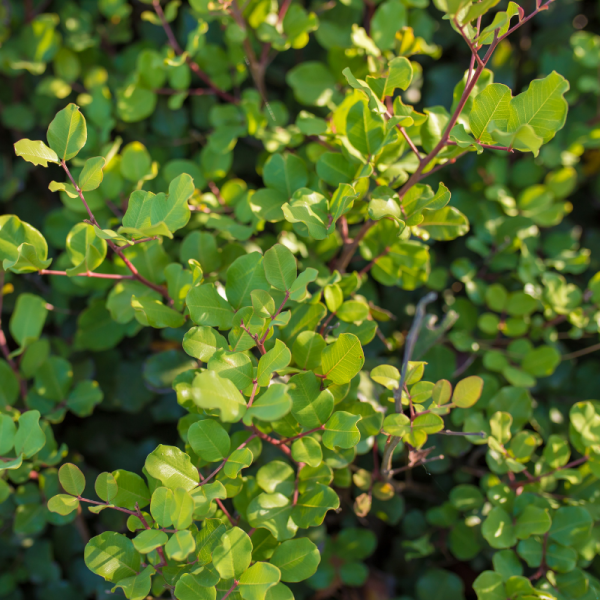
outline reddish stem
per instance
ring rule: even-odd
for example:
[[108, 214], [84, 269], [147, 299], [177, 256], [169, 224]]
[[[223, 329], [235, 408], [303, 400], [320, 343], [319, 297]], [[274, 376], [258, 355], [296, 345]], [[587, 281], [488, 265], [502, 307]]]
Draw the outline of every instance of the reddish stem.
[[[226, 101], [234, 104], [238, 104], [238, 100], [228, 93], [221, 90], [214, 84], [210, 78], [191, 57], [186, 54], [185, 60], [189, 67], [195, 72], [198, 77], [208, 85], [213, 92]], [[166, 34], [171, 46], [178, 55], [182, 55], [183, 51], [176, 38], [169, 24], [166, 19], [159, 0], [153, 0], [152, 4]]]
[[589, 460], [589, 456], [584, 456], [580, 458], [554, 470], [548, 473], [542, 474], [526, 481], [515, 481], [509, 484], [510, 489], [519, 489], [527, 485], [536, 483], [547, 477], [549, 477], [559, 471], [570, 468], [573, 468], [585, 463]]
[[[74, 275], [77, 277], [84, 277], [97, 278], [118, 280], [131, 279], [135, 279], [134, 275], [107, 274], [103, 273], [89, 272]], [[66, 271], [60, 271], [43, 269], [39, 271], [39, 275], [50, 275], [69, 276]]]
[[[167, 290], [163, 287], [153, 283], [148, 280], [141, 275], [133, 264], [125, 256], [122, 250], [115, 244], [111, 241], [107, 240], [108, 245], [123, 261], [132, 273], [134, 278], [143, 284], [159, 293], [170, 301], [171, 299]], [[100, 227], [89, 206], [86, 201], [82, 191], [72, 176], [64, 160], [62, 160], [61, 165], [72, 183], [86, 209], [90, 218], [91, 223], [99, 228]]]

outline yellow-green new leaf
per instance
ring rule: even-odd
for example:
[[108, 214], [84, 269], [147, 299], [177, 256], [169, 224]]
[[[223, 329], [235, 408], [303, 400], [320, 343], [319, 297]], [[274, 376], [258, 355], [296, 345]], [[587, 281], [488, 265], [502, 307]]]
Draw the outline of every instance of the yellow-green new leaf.
[[78, 182], [79, 187], [83, 192], [95, 190], [99, 187], [103, 179], [103, 169], [106, 163], [105, 157], [94, 157], [87, 160], [82, 171], [81, 171]]
[[185, 321], [184, 316], [175, 310], [164, 305], [161, 301], [147, 297], [140, 297], [132, 296], [130, 305], [134, 308], [136, 320], [143, 325], [158, 328], [177, 328], [183, 325]]
[[364, 353], [362, 347], [358, 338], [352, 334], [345, 333], [340, 335], [334, 343], [326, 347], [322, 353], [322, 369], [325, 376], [335, 384], [344, 384], [350, 382], [360, 371], [364, 363]]
[[58, 112], [48, 127], [47, 136], [48, 142], [50, 146], [56, 153], [60, 159], [66, 161], [76, 156], [86, 143], [87, 135], [86, 121], [79, 109], [75, 104], [71, 103], [65, 108]]
[[37, 140], [33, 141], [28, 139], [22, 139], [14, 144], [15, 154], [22, 157], [25, 160], [35, 165], [40, 165], [47, 168], [49, 162], [60, 164], [60, 160], [55, 151], [48, 147], [41, 141]]

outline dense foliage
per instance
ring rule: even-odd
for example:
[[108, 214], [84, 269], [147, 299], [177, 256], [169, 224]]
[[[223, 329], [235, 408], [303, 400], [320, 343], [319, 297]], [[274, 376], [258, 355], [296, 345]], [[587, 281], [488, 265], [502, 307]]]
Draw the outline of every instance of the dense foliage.
[[595, 221], [600, 189], [600, 42], [597, 4], [579, 1], [419, 0], [175, 0], [8, 0], [0, 4], [0, 96], [3, 154], [0, 170], [0, 317], [0, 599], [66, 600], [114, 597], [190, 600], [390, 599], [593, 600], [600, 592], [600, 401], [596, 401], [600, 318], [600, 244]]

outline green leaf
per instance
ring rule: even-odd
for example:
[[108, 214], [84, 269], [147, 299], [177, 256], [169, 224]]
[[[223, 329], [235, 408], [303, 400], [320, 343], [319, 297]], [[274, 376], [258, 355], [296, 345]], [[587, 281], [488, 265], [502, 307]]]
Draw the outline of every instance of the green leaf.
[[178, 531], [171, 536], [165, 546], [166, 553], [169, 558], [176, 561], [184, 561], [195, 550], [196, 546], [194, 538], [190, 530], [183, 530], [182, 531]]
[[345, 333], [340, 335], [336, 341], [324, 349], [322, 355], [322, 366], [323, 372], [329, 380], [336, 384], [344, 384], [350, 382], [360, 371], [364, 363], [364, 354], [360, 342], [356, 336], [352, 334]]
[[[382, 99], [393, 96], [396, 89], [408, 90], [413, 77], [413, 69], [409, 60], [403, 56], [401, 57], [397, 57], [389, 61], [388, 65], [389, 71], [387, 76], [385, 79], [385, 83], [382, 94], [380, 96]], [[369, 78], [367, 80], [369, 83]]]
[[288, 393], [292, 400], [292, 405], [291, 412], [295, 419], [306, 429], [312, 429], [324, 425], [328, 420], [332, 413], [334, 406], [334, 397], [330, 390], [321, 390], [319, 379], [311, 372], [297, 374], [289, 380]]
[[131, 298], [131, 305], [135, 312], [135, 317], [137, 321], [143, 325], [158, 328], [176, 328], [180, 327], [184, 324], [185, 320], [184, 316], [177, 311], [164, 305], [161, 301], [148, 297], [143, 297], [137, 298], [134, 294]]
[[59, 494], [52, 497], [48, 502], [48, 509], [52, 512], [56, 513], [62, 516], [67, 516], [79, 508], [79, 500], [71, 495], [63, 494]]
[[15, 439], [17, 428], [12, 418], [8, 415], [0, 414], [0, 454], [5, 455], [14, 447]]
[[481, 2], [470, 7], [466, 15], [461, 20], [463, 25], [464, 25], [477, 18], [483, 15], [491, 8], [498, 4], [499, 0], [485, 0]]
[[395, 436], [402, 437], [410, 433], [410, 418], [403, 414], [394, 413], [385, 417], [383, 425], [383, 430], [386, 434]]
[[278, 568], [268, 563], [261, 562], [257, 562], [245, 571], [239, 579], [238, 589], [241, 596], [244, 600], [264, 600], [269, 589], [276, 585], [280, 579], [280, 572]]
[[135, 575], [140, 569], [141, 557], [135, 549], [132, 541], [120, 534], [113, 532], [105, 532], [89, 540], [85, 548], [84, 557], [85, 563], [90, 570], [108, 581], [115, 582]]
[[351, 162], [341, 153], [325, 152], [319, 158], [316, 165], [317, 174], [322, 179], [329, 184], [333, 186], [350, 184], [354, 179], [360, 164], [355, 164]]
[[299, 230], [306, 236], [306, 230], [310, 236], [318, 240], [322, 240], [326, 238], [333, 229], [332, 220], [328, 215], [328, 203], [326, 198], [317, 192], [306, 188], [301, 188], [293, 194], [291, 202], [282, 205], [282, 210], [286, 220], [291, 223], [299, 224]]
[[482, 525], [482, 534], [492, 548], [500, 549], [501, 548], [508, 548], [514, 546], [517, 542], [515, 530], [510, 516], [502, 507], [494, 507], [488, 514]]
[[543, 143], [543, 139], [536, 134], [534, 130], [530, 125], [526, 124], [511, 132], [501, 132], [498, 130], [493, 130], [491, 134], [494, 142], [505, 147], [512, 148], [524, 152], [532, 152], [536, 158]]
[[313, 438], [308, 436], [294, 441], [291, 448], [292, 456], [296, 462], [308, 464], [309, 466], [316, 467], [320, 465], [323, 459], [323, 455], [321, 445]]
[[349, 67], [346, 67], [342, 72], [351, 87], [362, 92], [367, 96], [369, 109], [378, 115], [385, 114], [387, 109], [375, 93], [367, 83], [362, 80], [356, 78]]
[[23, 456], [21, 453], [17, 458], [10, 460], [4, 462], [0, 461], [0, 473], [4, 470], [11, 470], [18, 469], [22, 466], [23, 462]]
[[249, 448], [238, 448], [228, 457], [223, 469], [226, 476], [233, 479], [233, 478], [237, 477], [241, 470], [250, 466], [253, 461], [253, 454]]
[[297, 272], [296, 259], [290, 250], [281, 244], [277, 244], [265, 252], [263, 264], [267, 281], [275, 288], [282, 291], [288, 291], [296, 280]]
[[454, 142], [461, 148], [466, 148], [475, 149], [479, 155], [483, 152], [483, 147], [470, 135], [466, 131], [464, 125], [458, 124], [453, 127], [450, 133], [449, 139]]
[[560, 435], [553, 434], [549, 436], [543, 451], [543, 457], [545, 462], [553, 469], [566, 465], [569, 460], [571, 452], [568, 442]]
[[589, 537], [593, 521], [589, 513], [584, 507], [574, 506], [560, 507], [554, 514], [552, 520], [552, 524], [549, 534], [549, 538], [565, 546], [578, 545], [584, 543]]
[[403, 3], [399, 0], [388, 0], [379, 4], [371, 20], [370, 30], [370, 34], [373, 40], [381, 50], [390, 50], [394, 47], [395, 36], [397, 31], [407, 24], [407, 9]]
[[484, 571], [478, 575], [478, 576], [473, 583], [473, 588], [477, 596], [477, 600], [505, 600], [507, 595], [505, 589], [504, 582], [501, 574], [494, 571]]
[[441, 106], [435, 106], [423, 110], [427, 115], [427, 119], [420, 128], [421, 133], [422, 145], [426, 152], [431, 152], [436, 145], [440, 141], [448, 123], [450, 117], [446, 109]]
[[67, 253], [71, 261], [74, 266], [66, 270], [69, 276], [74, 276], [93, 271], [101, 265], [106, 257], [107, 249], [107, 242], [97, 236], [94, 226], [86, 223], [79, 223], [70, 231], [66, 241]]
[[117, 494], [113, 497], [112, 502], [114, 505], [132, 510], [136, 508], [136, 504], [142, 509], [150, 503], [150, 493], [146, 484], [142, 478], [137, 474], [124, 470], [116, 470], [112, 474], [117, 484]]
[[199, 577], [190, 573], [185, 573], [178, 580], [175, 587], [175, 597], [179, 600], [216, 600], [216, 588], [203, 586]]
[[336, 315], [341, 321], [349, 323], [361, 323], [369, 316], [370, 312], [368, 304], [366, 302], [357, 300], [346, 300], [339, 308], [336, 313]]
[[508, 122], [508, 132], [514, 132], [524, 125], [529, 125], [537, 135], [546, 143], [552, 139], [558, 130], [563, 127], [566, 119], [568, 105], [563, 95], [569, 90], [569, 82], [563, 77], [554, 71], [543, 79], [532, 81], [527, 90], [511, 100]]
[[[225, 525], [218, 519], [209, 519], [204, 520], [203, 526], [198, 533], [196, 537], [197, 543], [197, 554], [200, 565], [206, 565], [212, 561], [212, 554], [214, 550], [219, 543], [222, 536], [226, 531]], [[202, 490], [207, 486], [202, 486]]]
[[298, 527], [291, 517], [293, 507], [290, 499], [279, 493], [273, 494], [261, 494], [254, 498], [250, 503], [247, 510], [247, 515], [248, 523], [253, 527], [258, 528], [263, 527], [272, 533], [278, 541], [284, 541], [294, 537]]
[[228, 349], [228, 344], [226, 339], [211, 327], [198, 326], [190, 328], [185, 334], [182, 343], [184, 351], [191, 356], [207, 363], [218, 349]]
[[213, 326], [222, 329], [228, 329], [232, 327], [233, 310], [229, 303], [222, 297], [219, 294], [214, 284], [210, 283], [194, 287], [188, 292], [186, 299], [186, 303], [193, 321], [198, 325]]
[[188, 441], [195, 453], [203, 460], [210, 462], [216, 462], [225, 459], [228, 455], [230, 451], [230, 439], [228, 434], [218, 421], [210, 419], [195, 422], [188, 430]]
[[199, 484], [199, 476], [196, 467], [192, 465], [190, 457], [178, 448], [171, 446], [159, 445], [147, 458], [145, 462], [145, 467], [151, 476], [161, 481], [164, 486], [173, 490], [177, 488], [182, 488], [187, 491], [191, 490]]
[[521, 365], [524, 370], [535, 377], [546, 377], [551, 375], [559, 365], [561, 360], [561, 355], [556, 349], [550, 346], [541, 346], [531, 350], [523, 358]]
[[76, 156], [86, 143], [87, 137], [86, 121], [76, 105], [71, 103], [62, 110], [58, 112], [48, 127], [47, 136], [48, 142], [50, 146], [57, 154], [60, 159], [66, 161]]
[[433, 434], [443, 429], [444, 425], [443, 420], [440, 416], [433, 413], [419, 415], [412, 421], [412, 430], [415, 432], [423, 432], [427, 434]]
[[286, 80], [292, 89], [296, 98], [301, 104], [310, 105], [323, 106], [327, 105], [333, 94], [336, 84], [336, 80], [323, 63], [316, 61], [305, 61], [289, 71], [286, 76]]
[[284, 216], [281, 207], [287, 201], [288, 197], [280, 191], [268, 188], [264, 188], [256, 191], [251, 197], [249, 201], [253, 211], [264, 220], [274, 223], [283, 220]]
[[[66, 405], [69, 410], [80, 417], [90, 416], [92, 414], [94, 407], [102, 401], [104, 396], [98, 382], [86, 380], [78, 383], [75, 386], [69, 393]], [[69, 385], [72, 379], [69, 377]]]
[[250, 538], [244, 531], [237, 527], [233, 527], [222, 536], [219, 545], [217, 545], [213, 553], [213, 563], [215, 567], [222, 579], [238, 578], [247, 570], [251, 563], [253, 546]]
[[97, 476], [95, 483], [95, 489], [96, 493], [100, 499], [106, 502], [112, 502], [117, 495], [118, 491], [118, 485], [114, 476], [111, 473], [105, 472]]
[[343, 411], [335, 411], [325, 425], [322, 440], [324, 446], [332, 450], [337, 447], [346, 449], [354, 447], [360, 440], [361, 436], [356, 424], [361, 418], [361, 415], [356, 415]]
[[137, 551], [143, 554], [148, 554], [157, 548], [165, 545], [168, 540], [167, 534], [160, 530], [150, 529], [141, 532], [132, 540], [134, 546]]
[[397, 368], [389, 365], [381, 365], [374, 368], [370, 373], [370, 377], [375, 381], [390, 390], [399, 389], [400, 373]]
[[185, 226], [189, 221], [191, 214], [187, 201], [194, 191], [194, 186], [192, 178], [184, 173], [173, 180], [169, 186], [169, 194], [160, 193], [155, 195], [151, 192], [140, 190], [134, 191], [130, 198], [127, 211], [123, 218], [123, 226], [118, 230], [122, 233], [129, 233], [136, 236], [143, 237], [147, 235], [165, 235], [172, 238], [172, 233]]
[[419, 223], [418, 227], [425, 230], [433, 240], [447, 241], [455, 239], [466, 234], [469, 230], [469, 222], [466, 216], [454, 207], [446, 207], [438, 210], [433, 210], [425, 209], [423, 212], [423, 220]]
[[291, 398], [287, 392], [287, 387], [285, 384], [277, 383], [269, 386], [267, 390], [257, 397], [251, 407], [247, 409], [243, 419], [245, 425], [250, 425], [255, 417], [260, 420], [269, 422], [276, 421], [282, 418], [290, 412], [292, 406], [292, 402]]
[[502, 84], [495, 83], [485, 87], [475, 98], [469, 117], [469, 123], [471, 131], [476, 140], [489, 144], [493, 143], [493, 139], [488, 132], [488, 127], [491, 126], [502, 131], [506, 131], [508, 126], [509, 112], [509, 107], [512, 97], [511, 89]]
[[192, 519], [194, 511], [194, 501], [192, 497], [187, 491], [179, 487], [173, 491], [173, 501], [171, 505], [171, 518], [173, 527], [178, 530], [188, 529], [192, 524]]
[[33, 456], [43, 448], [46, 443], [46, 436], [39, 424], [40, 412], [36, 410], [30, 410], [21, 415], [18, 422], [18, 429], [15, 435], [14, 442], [15, 451], [17, 455], [23, 455], [24, 458], [29, 458]]
[[264, 166], [263, 173], [263, 180], [268, 187], [281, 193], [285, 196], [284, 201], [290, 198], [297, 189], [305, 187], [308, 181], [308, 173], [304, 161], [300, 158], [292, 154], [281, 154], [277, 153], [270, 156]]
[[287, 541], [278, 546], [269, 561], [281, 571], [281, 580], [287, 582], [298, 582], [307, 579], [313, 575], [316, 571], [321, 559], [319, 551], [315, 544], [307, 538], [301, 538], [299, 539]]
[[155, 572], [153, 566], [148, 566], [134, 576], [127, 577], [123, 579], [119, 579], [111, 591], [113, 592], [118, 588], [122, 588], [127, 598], [133, 600], [144, 600], [151, 590], [152, 581], [150, 576]]
[[256, 482], [262, 489], [268, 493], [279, 493], [288, 496], [292, 495], [294, 490], [295, 473], [293, 468], [287, 463], [280, 461], [272, 461], [258, 469], [256, 477]]
[[484, 387], [484, 382], [482, 378], [475, 376], [471, 376], [461, 380], [456, 386], [452, 398], [452, 403], [461, 408], [468, 408], [474, 405], [480, 398]]
[[219, 350], [212, 356], [207, 365], [210, 370], [219, 373], [220, 377], [231, 380], [237, 389], [244, 389], [253, 384], [253, 367], [250, 358], [245, 354], [240, 352], [236, 353], [230, 353], [223, 350]]
[[450, 493], [450, 502], [458, 511], [467, 511], [479, 508], [484, 504], [484, 498], [478, 487], [468, 484], [460, 484], [455, 486]]
[[238, 422], [246, 412], [246, 404], [244, 399], [233, 383], [229, 379], [221, 378], [215, 371], [205, 371], [196, 375], [191, 386], [180, 384], [177, 388], [178, 393], [185, 397], [190, 399], [198, 406], [206, 410], [218, 410], [222, 421], [226, 423]]
[[103, 168], [105, 167], [106, 161], [104, 157], [95, 157], [87, 160], [79, 176], [78, 184], [80, 189], [84, 192], [94, 190], [98, 188], [102, 182], [103, 178]]
[[35, 376], [35, 390], [41, 397], [46, 398], [55, 402], [60, 402], [66, 399], [67, 395], [72, 383], [73, 375], [73, 371], [71, 363], [62, 358], [55, 356], [50, 356], [38, 369]]
[[351, 107], [347, 115], [346, 128], [346, 134], [350, 143], [364, 156], [374, 156], [380, 149], [384, 139], [384, 122], [382, 117], [374, 115], [372, 111], [368, 109], [366, 103], [359, 101]]
[[34, 141], [27, 139], [22, 139], [14, 144], [15, 154], [22, 157], [25, 160], [35, 165], [40, 165], [44, 167], [48, 167], [48, 161], [53, 163], [60, 164], [60, 160], [57, 155], [52, 149], [47, 147], [42, 141]]
[[15, 305], [13, 312], [10, 318], [9, 328], [11, 334], [21, 347], [27, 346], [40, 337], [48, 314], [47, 304], [45, 300], [33, 294], [20, 294]]
[[66, 492], [74, 496], [80, 496], [83, 492], [86, 484], [85, 477], [80, 469], [75, 464], [67, 463], [62, 465], [58, 473], [59, 480], [61, 485]]
[[39, 231], [13, 215], [2, 215], [0, 219], [0, 258], [4, 269], [19, 274], [34, 272], [48, 267], [52, 259], [47, 259], [48, 245], [45, 239]]
[[20, 387], [19, 380], [9, 364], [0, 358], [0, 381], [2, 381], [2, 387], [0, 387], [0, 404], [4, 406], [11, 406], [15, 403], [19, 396], [19, 391]]
[[150, 511], [153, 518], [160, 527], [169, 527], [172, 523], [172, 515], [175, 503], [175, 499], [173, 491], [165, 487], [158, 487], [153, 491], [150, 506]]
[[261, 357], [258, 366], [256, 378], [260, 387], [264, 387], [268, 385], [271, 379], [273, 372], [283, 369], [289, 365], [292, 356], [289, 350], [285, 344], [277, 339], [274, 347]]
[[268, 291], [270, 286], [265, 276], [265, 272], [263, 264], [263, 258], [259, 252], [252, 252], [236, 259], [227, 270], [227, 275], [226, 290], [227, 298], [233, 308], [238, 309], [243, 306], [250, 306], [252, 303], [251, 292], [258, 289]]
[[338, 510], [340, 503], [339, 498], [335, 491], [329, 487], [320, 483], [316, 483], [310, 490], [300, 495], [298, 501], [293, 510], [292, 515], [293, 521], [301, 528], [315, 527], [321, 525], [325, 517], [326, 513], [330, 510]]
[[516, 520], [515, 527], [515, 534], [518, 539], [526, 539], [533, 535], [540, 535], [544, 534], [550, 529], [552, 522], [549, 514], [548, 509], [543, 509], [529, 504], [523, 511]]
[[300, 368], [308, 370], [313, 370], [320, 366], [322, 352], [326, 345], [325, 341], [319, 333], [311, 331], [303, 331], [297, 337], [293, 345], [292, 351], [294, 360]]

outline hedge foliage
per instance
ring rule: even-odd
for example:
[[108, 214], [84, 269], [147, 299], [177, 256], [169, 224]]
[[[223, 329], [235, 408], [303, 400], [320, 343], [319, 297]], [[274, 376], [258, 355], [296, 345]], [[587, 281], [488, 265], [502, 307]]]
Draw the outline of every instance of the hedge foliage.
[[49, 600], [174, 598], [181, 600], [399, 599], [409, 600], [594, 600], [600, 592], [600, 412], [597, 343], [600, 324], [600, 236], [596, 224], [600, 184], [600, 42], [597, 5], [576, 0], [479, 0], [223, 0], [50, 0], [9, 0], [0, 4], [0, 99], [2, 135], [0, 249], [0, 598]]

